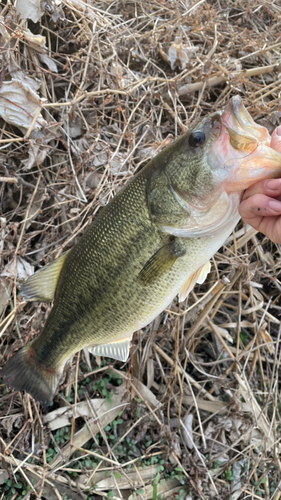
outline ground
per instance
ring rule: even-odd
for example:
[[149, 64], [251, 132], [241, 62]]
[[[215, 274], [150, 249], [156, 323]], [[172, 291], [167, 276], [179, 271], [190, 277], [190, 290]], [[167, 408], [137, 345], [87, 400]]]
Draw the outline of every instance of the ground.
[[[1, 269], [0, 306], [1, 322], [1, 359], [3, 363], [19, 348], [38, 334], [50, 310], [50, 304], [23, 303], [18, 293], [25, 278], [74, 245], [96, 214], [148, 160], [204, 115], [225, 106], [231, 96], [239, 94], [253, 118], [271, 132], [280, 122], [281, 111], [280, 98], [281, 89], [280, 42], [281, 4], [279, 0], [119, 1], [48, 0], [19, 2], [1, 1], [0, 35], [1, 53], [0, 111]], [[281, 495], [279, 368], [280, 364], [280, 284], [281, 248], [241, 222], [232, 236], [214, 257], [207, 281], [192, 292], [187, 302], [178, 303], [177, 299], [149, 326], [135, 335], [132, 359], [126, 364], [78, 353], [67, 366], [59, 390], [52, 405], [45, 411], [28, 395], [10, 391], [0, 378], [0, 500], [40, 499], [182, 499], [255, 499], [278, 500]]]

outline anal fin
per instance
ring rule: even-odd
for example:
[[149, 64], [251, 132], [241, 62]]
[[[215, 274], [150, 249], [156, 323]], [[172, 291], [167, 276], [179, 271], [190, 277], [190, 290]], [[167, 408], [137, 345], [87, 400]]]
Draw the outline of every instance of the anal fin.
[[198, 277], [196, 281], [197, 284], [203, 284], [205, 281], [211, 269], [211, 264], [209, 260], [205, 265], [198, 269], [199, 273]]
[[91, 347], [87, 348], [91, 354], [96, 355], [108, 357], [116, 360], [125, 362], [128, 358], [130, 353], [131, 342], [131, 338], [129, 339], [121, 340], [121, 341], [108, 344], [98, 345]]
[[192, 291], [196, 283], [201, 284], [204, 282], [211, 268], [211, 264], [208, 260], [208, 262], [197, 270], [187, 281], [183, 286], [180, 291], [179, 294], [179, 301], [181, 302], [185, 300], [190, 292]]
[[21, 295], [24, 300], [29, 301], [40, 301], [44, 302], [53, 301], [58, 280], [60, 273], [66, 258], [68, 252], [67, 252], [43, 268], [38, 271], [28, 279], [22, 286], [20, 290]]

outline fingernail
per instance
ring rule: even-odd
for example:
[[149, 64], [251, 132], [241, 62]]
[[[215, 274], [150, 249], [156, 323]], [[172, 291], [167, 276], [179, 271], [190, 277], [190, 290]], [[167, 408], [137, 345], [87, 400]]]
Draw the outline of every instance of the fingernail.
[[276, 134], [279, 136], [281, 136], [281, 126], [278, 126], [276, 130]]
[[281, 213], [281, 202], [276, 200], [277, 201], [273, 200], [275, 201], [269, 201], [268, 204], [269, 208], [278, 213]]
[[[281, 183], [281, 179], [271, 179], [266, 182], [266, 188], [270, 190], [275, 191], [279, 189]], [[281, 128], [280, 129], [281, 131]]]

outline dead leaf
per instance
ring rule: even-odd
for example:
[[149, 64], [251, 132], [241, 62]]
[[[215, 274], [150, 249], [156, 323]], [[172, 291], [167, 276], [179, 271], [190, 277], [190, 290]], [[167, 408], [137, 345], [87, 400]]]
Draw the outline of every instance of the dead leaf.
[[90, 399], [90, 406], [87, 401], [82, 402], [77, 404], [74, 413], [74, 408], [69, 406], [61, 407], [49, 413], [43, 417], [43, 421], [47, 426], [50, 430], [54, 430], [70, 425], [74, 414], [74, 418], [83, 417], [87, 417], [89, 418], [93, 416], [93, 411], [98, 413], [105, 400], [100, 398], [98, 399]]
[[42, 15], [41, 2], [40, 0], [17, 0], [16, 3], [16, 8], [18, 12], [20, 15], [20, 19], [30, 19], [35, 23], [39, 21]]
[[2, 317], [2, 315], [6, 309], [6, 308], [11, 297], [12, 287], [12, 285], [10, 281], [8, 280], [1, 280], [0, 285], [0, 317]]
[[25, 29], [21, 31], [24, 33], [24, 38], [26, 42], [32, 49], [36, 51], [39, 58], [51, 71], [56, 72], [58, 71], [57, 66], [54, 60], [49, 57], [47, 53], [46, 41], [46, 37], [41, 35], [34, 35], [29, 29]]
[[110, 490], [117, 487], [122, 490], [122, 489], [126, 489], [143, 487], [143, 485], [147, 483], [151, 483], [156, 476], [159, 470], [159, 467], [154, 465], [143, 468], [139, 468], [137, 472], [131, 469], [127, 470], [121, 470], [120, 472], [114, 471], [108, 476], [101, 480], [97, 482], [95, 480], [95, 476], [93, 476], [93, 484], [95, 484], [95, 491], [105, 491]]
[[[37, 93], [26, 83], [17, 79], [15, 79], [9, 82], [3, 82], [0, 91], [0, 115], [6, 122], [19, 128], [25, 133], [31, 125], [34, 117], [41, 105], [40, 99]], [[33, 125], [33, 130], [40, 130], [47, 125], [40, 112], [36, 120]]]
[[[21, 257], [17, 257], [16, 260], [16, 278], [17, 282], [21, 284], [22, 283], [28, 279], [34, 272], [34, 266], [28, 263], [26, 260]], [[1, 273], [1, 277], [10, 277], [14, 278], [15, 274], [15, 259], [12, 259], [5, 267]]]
[[243, 459], [234, 462], [232, 466], [232, 472], [233, 478], [231, 482], [232, 482], [232, 491], [236, 491], [241, 489], [242, 487], [242, 480], [241, 475], [242, 477], [245, 470], [245, 463], [246, 461], [244, 457]]
[[275, 349], [274, 342], [268, 331], [264, 328], [266, 327], [262, 325], [259, 332], [261, 337], [262, 341], [267, 344], [266, 346], [268, 350], [268, 351], [272, 356], [275, 352]]
[[35, 35], [28, 29], [23, 29], [22, 32], [24, 36], [25, 41], [30, 43], [29, 45], [36, 50], [40, 50], [38, 51], [43, 52], [46, 50], [46, 37], [41, 35]]
[[183, 438], [187, 446], [190, 450], [193, 449], [194, 446], [192, 438], [193, 428], [192, 430], [193, 416], [192, 414], [186, 414], [182, 419], [183, 425], [184, 423], [183, 432]]
[[147, 362], [147, 387], [150, 389], [154, 381], [154, 359], [151, 357], [150, 357]]
[[5, 483], [5, 482], [9, 477], [9, 476], [8, 472], [4, 469], [0, 469], [0, 485]]
[[36, 136], [36, 140], [32, 139], [35, 134], [31, 132], [29, 141], [28, 158], [21, 161], [24, 166], [24, 170], [29, 170], [35, 165], [37, 166], [43, 163], [49, 151], [48, 144], [52, 139], [53, 141], [55, 134], [56, 136], [60, 135], [59, 130], [60, 124], [56, 122], [48, 123], [48, 129], [41, 130], [36, 132]]
[[199, 49], [193, 46], [183, 45], [181, 36], [176, 36], [174, 41], [171, 45], [168, 50], [168, 56], [172, 71], [178, 66], [179, 66], [181, 70], [185, 69], [190, 59], [190, 54]]
[[23, 415], [21, 414], [17, 414], [15, 415], [11, 415], [2, 419], [1, 421], [1, 425], [5, 430], [7, 434], [8, 439], [13, 431], [13, 427], [16, 427], [17, 429], [21, 428], [23, 421]]
[[189, 58], [187, 53], [182, 45], [182, 41], [181, 41], [180, 37], [176, 37], [176, 39], [174, 43], [170, 46], [168, 52], [169, 59], [171, 66], [171, 68], [173, 71], [178, 64], [183, 70], [189, 62]]

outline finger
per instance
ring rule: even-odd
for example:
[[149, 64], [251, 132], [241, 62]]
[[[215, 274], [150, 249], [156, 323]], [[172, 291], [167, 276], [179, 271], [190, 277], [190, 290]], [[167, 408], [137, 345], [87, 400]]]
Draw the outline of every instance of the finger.
[[271, 147], [276, 150], [276, 151], [281, 152], [281, 126], [278, 126], [274, 131], [271, 138]]
[[[245, 191], [243, 196], [243, 200], [244, 200], [256, 194], [262, 193], [263, 194], [274, 197], [277, 197], [281, 195], [281, 179], [272, 179], [260, 181], [254, 184]], [[274, 130], [271, 139], [271, 147], [277, 151], [281, 153], [281, 125]]]
[[281, 202], [273, 198], [267, 196], [263, 194], [256, 194], [251, 197], [244, 200], [240, 203], [239, 212], [243, 219], [252, 220], [258, 217], [265, 217], [276, 216], [281, 215]]
[[265, 180], [257, 182], [246, 190], [243, 195], [243, 200], [245, 200], [258, 194], [263, 194], [272, 197], [276, 197], [281, 196], [281, 179], [268, 179], [270, 180]]
[[253, 228], [267, 236], [271, 241], [277, 244], [281, 244], [281, 216], [272, 216], [266, 217], [260, 216], [256, 216], [256, 217], [249, 219], [243, 217], [244, 221], [250, 224]]
[[264, 217], [260, 218], [259, 217], [260, 221], [258, 225], [257, 230], [264, 234], [273, 242], [277, 244], [281, 244], [281, 217], [279, 216], [272, 216], [270, 217]]
[[279, 206], [275, 207], [273, 216], [270, 212], [273, 210], [269, 205], [271, 201], [275, 202], [277, 201], [260, 194], [241, 202], [239, 209], [240, 215], [243, 217], [244, 221], [248, 223], [258, 231], [267, 236], [272, 241], [277, 244], [281, 244], [281, 202], [277, 202]]

